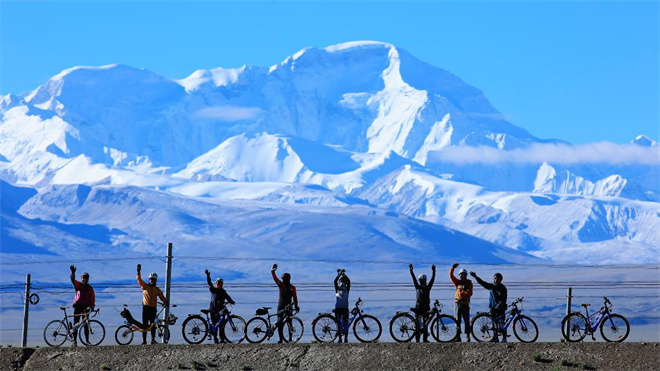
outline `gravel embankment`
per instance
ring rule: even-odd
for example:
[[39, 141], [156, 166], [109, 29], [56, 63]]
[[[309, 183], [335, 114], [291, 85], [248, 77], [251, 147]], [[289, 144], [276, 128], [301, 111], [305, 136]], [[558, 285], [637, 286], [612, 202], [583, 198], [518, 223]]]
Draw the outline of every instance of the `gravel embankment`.
[[454, 343], [450, 344], [403, 344], [384, 343], [380, 344], [304, 344], [279, 346], [275, 344], [203, 345], [196, 346], [178, 345], [130, 346], [106, 346], [91, 348], [0, 348], [0, 370], [177, 370], [521, 370], [660, 370], [660, 346], [656, 343], [627, 343], [619, 344], [595, 343], [565, 344], [561, 343], [499, 344]]

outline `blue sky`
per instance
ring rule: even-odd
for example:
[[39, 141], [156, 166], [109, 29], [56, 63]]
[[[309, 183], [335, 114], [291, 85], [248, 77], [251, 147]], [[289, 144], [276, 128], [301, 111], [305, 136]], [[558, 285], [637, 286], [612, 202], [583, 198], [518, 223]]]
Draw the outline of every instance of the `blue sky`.
[[657, 140], [660, 136], [660, 9], [658, 1], [506, 1], [386, 1], [320, 1], [162, 2], [4, 1], [0, 2], [0, 93], [17, 93], [33, 89], [64, 69], [77, 65], [99, 65], [119, 63], [146, 68], [171, 78], [183, 78], [197, 69], [219, 67], [237, 67], [244, 64], [269, 66], [307, 46], [320, 47], [353, 40], [374, 40], [390, 42], [431, 64], [448, 70], [484, 92], [493, 105], [517, 125], [542, 138], [557, 138], [576, 143], [600, 141], [627, 142], [640, 133]]

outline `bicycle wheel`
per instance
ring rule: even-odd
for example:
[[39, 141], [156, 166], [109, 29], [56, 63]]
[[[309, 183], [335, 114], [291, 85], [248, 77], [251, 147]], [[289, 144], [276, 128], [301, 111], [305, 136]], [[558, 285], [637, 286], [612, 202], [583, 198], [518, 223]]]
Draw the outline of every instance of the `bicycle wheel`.
[[193, 315], [186, 318], [182, 324], [182, 334], [185, 341], [190, 344], [199, 344], [203, 342], [206, 338], [208, 331], [208, 325], [205, 319], [198, 315]]
[[335, 318], [330, 314], [321, 314], [314, 319], [312, 323], [312, 330], [313, 336], [318, 342], [325, 343], [329, 343], [333, 342], [337, 338], [339, 331], [339, 326]]
[[169, 342], [170, 338], [170, 331], [168, 327], [160, 322], [156, 329], [156, 339], [157, 343], [163, 344], [167, 344]]
[[269, 334], [267, 321], [261, 317], [254, 317], [248, 321], [245, 328], [246, 335], [246, 339], [251, 343], [260, 343], [264, 341]]
[[62, 345], [66, 340], [68, 336], [68, 330], [67, 325], [65, 321], [58, 320], [54, 320], [49, 322], [45, 328], [43, 333], [44, 339], [47, 344], [52, 347], [57, 347]]
[[397, 314], [391, 319], [390, 324], [390, 334], [393, 339], [397, 342], [407, 342], [411, 340], [415, 334], [416, 330], [416, 325], [415, 318], [407, 313], [403, 312]]
[[567, 342], [578, 342], [583, 340], [587, 334], [588, 323], [585, 317], [580, 313], [576, 312], [568, 315], [562, 320], [562, 334]]
[[493, 319], [489, 313], [479, 313], [472, 319], [471, 324], [471, 329], [472, 335], [477, 342], [488, 342], [492, 340], [496, 335], [497, 328], [495, 323]]
[[78, 339], [86, 346], [97, 346], [104, 340], [105, 336], [105, 328], [103, 324], [97, 320], [89, 320], [87, 324], [83, 324], [79, 327], [78, 332]]
[[369, 342], [373, 342], [377, 341], [380, 337], [382, 332], [382, 328], [381, 324], [377, 318], [371, 315], [363, 315], [362, 318], [358, 318], [355, 322], [353, 327], [353, 331], [356, 338], [360, 341], [364, 343]]
[[299, 317], [293, 316], [287, 319], [284, 325], [284, 329], [285, 341], [289, 343], [297, 343], [301, 338], [303, 334], [304, 330], [304, 326], [302, 321]]
[[242, 342], [245, 338], [246, 334], [245, 330], [246, 328], [246, 324], [245, 320], [241, 317], [237, 315], [230, 315], [228, 320], [223, 323], [222, 330], [222, 335], [227, 342], [232, 343], [238, 343]]
[[441, 314], [432, 321], [430, 327], [431, 334], [436, 341], [441, 342], [451, 342], [460, 336], [457, 320], [452, 316], [444, 314]]
[[134, 337], [134, 333], [131, 327], [127, 325], [123, 325], [118, 327], [115, 333], [115, 338], [116, 342], [120, 345], [127, 345], [131, 343]]
[[603, 338], [605, 340], [608, 342], [621, 342], [625, 340], [628, 336], [630, 331], [630, 327], [629, 323], [627, 319], [621, 315], [617, 314], [610, 314], [610, 319], [605, 318], [601, 323], [600, 327], [600, 331]]
[[512, 324], [515, 337], [520, 341], [526, 343], [530, 343], [534, 342], [538, 339], [539, 333], [538, 328], [536, 324], [532, 319], [525, 315], [521, 315], [514, 320]]

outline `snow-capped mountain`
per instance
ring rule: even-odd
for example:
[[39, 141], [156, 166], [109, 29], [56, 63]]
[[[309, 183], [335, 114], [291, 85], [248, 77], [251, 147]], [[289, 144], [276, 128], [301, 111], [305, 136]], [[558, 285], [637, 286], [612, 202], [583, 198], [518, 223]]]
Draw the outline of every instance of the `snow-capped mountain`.
[[[423, 223], [424, 235], [442, 245], [452, 233], [468, 233], [460, 243], [478, 247], [479, 255], [491, 250], [508, 257], [567, 259], [592, 262], [658, 262], [659, 258], [657, 229], [660, 225], [660, 173], [657, 164], [555, 163], [543, 160], [520, 163], [457, 162], [443, 156], [449, 148], [485, 148], [503, 153], [545, 144], [569, 145], [556, 140], [542, 140], [505, 120], [480, 91], [449, 72], [427, 64], [391, 44], [376, 42], [353, 42], [322, 48], [306, 48], [273, 66], [199, 70], [182, 79], [167, 78], [147, 70], [121, 65], [70, 68], [30, 92], [6, 95], [0, 99], [0, 177], [4, 187], [29, 187], [31, 196], [13, 211], [2, 206], [11, 226], [21, 224], [26, 232], [4, 228], [2, 237], [41, 249], [38, 240], [44, 237], [44, 228], [27, 228], [28, 224], [60, 223], [45, 230], [62, 230], [62, 225], [100, 226], [108, 231], [104, 244], [130, 251], [143, 251], [183, 233], [202, 247], [222, 239], [244, 247], [232, 239], [239, 235], [246, 241], [256, 236], [240, 228], [224, 229], [211, 213], [239, 219], [263, 207], [279, 210], [268, 217], [287, 221], [288, 227], [259, 218], [244, 219], [251, 229], [279, 230], [274, 244], [289, 249], [298, 244], [318, 243], [317, 233], [292, 232], [298, 227], [317, 232], [331, 224], [339, 242], [325, 247], [351, 246], [351, 238], [370, 235], [376, 230], [399, 242], [382, 229], [400, 230], [410, 223]], [[654, 141], [641, 135], [628, 145], [656, 155], [660, 146]], [[390, 212], [404, 217], [387, 219], [386, 227], [375, 227], [368, 217]], [[415, 249], [415, 240], [381, 247], [407, 256], [406, 249]], [[250, 206], [234, 213], [230, 209], [248, 201]], [[583, 251], [568, 258], [561, 251]], [[375, 244], [361, 253], [376, 254]], [[186, 211], [166, 206], [186, 204]], [[612, 252], [619, 243], [626, 246], [616, 251], [615, 260]], [[64, 254], [63, 250], [44, 247], [48, 251]]]

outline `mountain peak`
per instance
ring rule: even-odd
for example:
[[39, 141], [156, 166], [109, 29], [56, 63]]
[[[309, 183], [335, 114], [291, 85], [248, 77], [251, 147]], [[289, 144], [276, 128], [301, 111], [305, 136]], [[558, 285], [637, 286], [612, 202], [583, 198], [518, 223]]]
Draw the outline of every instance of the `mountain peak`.
[[651, 147], [657, 145], [657, 142], [651, 139], [644, 135], [638, 135], [635, 139], [630, 142], [633, 144], [646, 147]]

